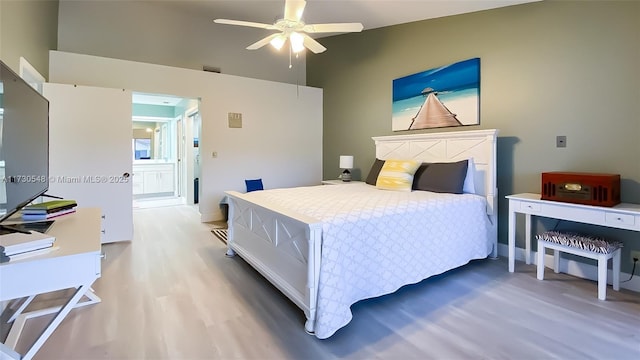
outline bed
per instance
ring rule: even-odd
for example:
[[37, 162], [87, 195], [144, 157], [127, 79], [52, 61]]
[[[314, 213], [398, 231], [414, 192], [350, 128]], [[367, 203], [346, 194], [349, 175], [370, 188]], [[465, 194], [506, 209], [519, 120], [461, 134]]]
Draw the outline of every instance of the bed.
[[[305, 330], [321, 339], [328, 338], [352, 319], [350, 306], [358, 301], [391, 293], [402, 287], [466, 264], [471, 260], [497, 256], [496, 129], [374, 137], [377, 159], [412, 159], [427, 163], [446, 163], [467, 159], [469, 163], [464, 194], [445, 194], [426, 191], [388, 191], [363, 183], [336, 185], [323, 185], [242, 193], [231, 191], [226, 192], [229, 204], [228, 257], [237, 254], [258, 271], [303, 311], [306, 317]], [[467, 181], [473, 182], [472, 191], [467, 191]]]

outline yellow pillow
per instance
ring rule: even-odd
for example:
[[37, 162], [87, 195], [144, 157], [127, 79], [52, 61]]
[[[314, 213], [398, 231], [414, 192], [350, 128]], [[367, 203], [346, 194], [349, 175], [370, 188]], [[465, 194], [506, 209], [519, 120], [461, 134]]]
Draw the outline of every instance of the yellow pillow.
[[412, 191], [413, 176], [421, 163], [414, 160], [386, 160], [378, 176], [376, 183], [377, 188], [388, 190], [405, 191]]

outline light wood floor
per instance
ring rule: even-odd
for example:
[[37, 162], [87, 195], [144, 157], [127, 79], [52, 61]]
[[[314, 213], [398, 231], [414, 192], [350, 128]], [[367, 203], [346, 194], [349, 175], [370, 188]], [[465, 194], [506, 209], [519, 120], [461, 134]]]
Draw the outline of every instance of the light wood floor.
[[[432, 359], [640, 359], [640, 294], [627, 291], [615, 292], [608, 288], [608, 301], [597, 300], [597, 283], [547, 271], [545, 281], [537, 281], [534, 267], [518, 263], [514, 274], [508, 273], [506, 260], [482, 260], [411, 286], [407, 286], [394, 294], [361, 302], [353, 306], [354, 316], [352, 322], [325, 341], [305, 334], [303, 313], [238, 257], [226, 259], [224, 244], [210, 233], [208, 225], [199, 222], [199, 216], [193, 207], [179, 206], [134, 211], [135, 237], [132, 242], [105, 245], [102, 278], [95, 283], [94, 289], [103, 301], [99, 304], [73, 310], [36, 355], [38, 359]], [[28, 322], [23, 339], [28, 340], [46, 320], [42, 318]]]

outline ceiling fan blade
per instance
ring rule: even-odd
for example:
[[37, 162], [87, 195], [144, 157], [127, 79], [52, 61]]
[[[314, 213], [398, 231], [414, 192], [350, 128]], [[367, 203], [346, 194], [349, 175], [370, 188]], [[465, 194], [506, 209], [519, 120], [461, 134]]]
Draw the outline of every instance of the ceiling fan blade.
[[304, 43], [303, 41], [304, 46], [310, 50], [314, 53], [318, 54], [323, 52], [327, 49], [322, 45], [314, 39], [305, 34], [303, 34], [304, 38]]
[[329, 23], [327, 24], [308, 24], [304, 26], [303, 31], [310, 33], [331, 33], [335, 32], [339, 33], [350, 32], [361, 32], [363, 29], [363, 25], [360, 23]]
[[265, 29], [274, 29], [276, 28], [272, 24], [268, 24], [252, 22], [235, 20], [223, 19], [215, 19], [214, 22], [217, 23], [222, 24], [235, 25], [253, 27]]
[[294, 22], [298, 22], [301, 20], [305, 6], [306, 6], [306, 1], [294, 0], [285, 0], [284, 19], [289, 20]]
[[246, 49], [251, 50], [255, 50], [260, 48], [270, 43], [271, 40], [280, 35], [280, 33], [275, 33], [264, 38], [248, 46]]

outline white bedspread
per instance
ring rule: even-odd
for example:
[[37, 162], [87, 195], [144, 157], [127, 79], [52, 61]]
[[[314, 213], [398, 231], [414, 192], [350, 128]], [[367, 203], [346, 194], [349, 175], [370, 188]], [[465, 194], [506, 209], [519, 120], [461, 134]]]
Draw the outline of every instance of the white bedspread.
[[328, 338], [352, 319], [350, 306], [360, 300], [394, 292], [403, 285], [416, 283], [426, 278], [463, 265], [473, 259], [486, 258], [491, 252], [490, 226], [486, 211], [486, 201], [484, 197], [471, 194], [441, 194], [421, 191], [403, 192], [381, 190], [363, 183], [266, 190], [247, 194], [251, 198], [262, 199], [323, 221], [321, 265], [318, 296], [315, 335], [321, 339]]

